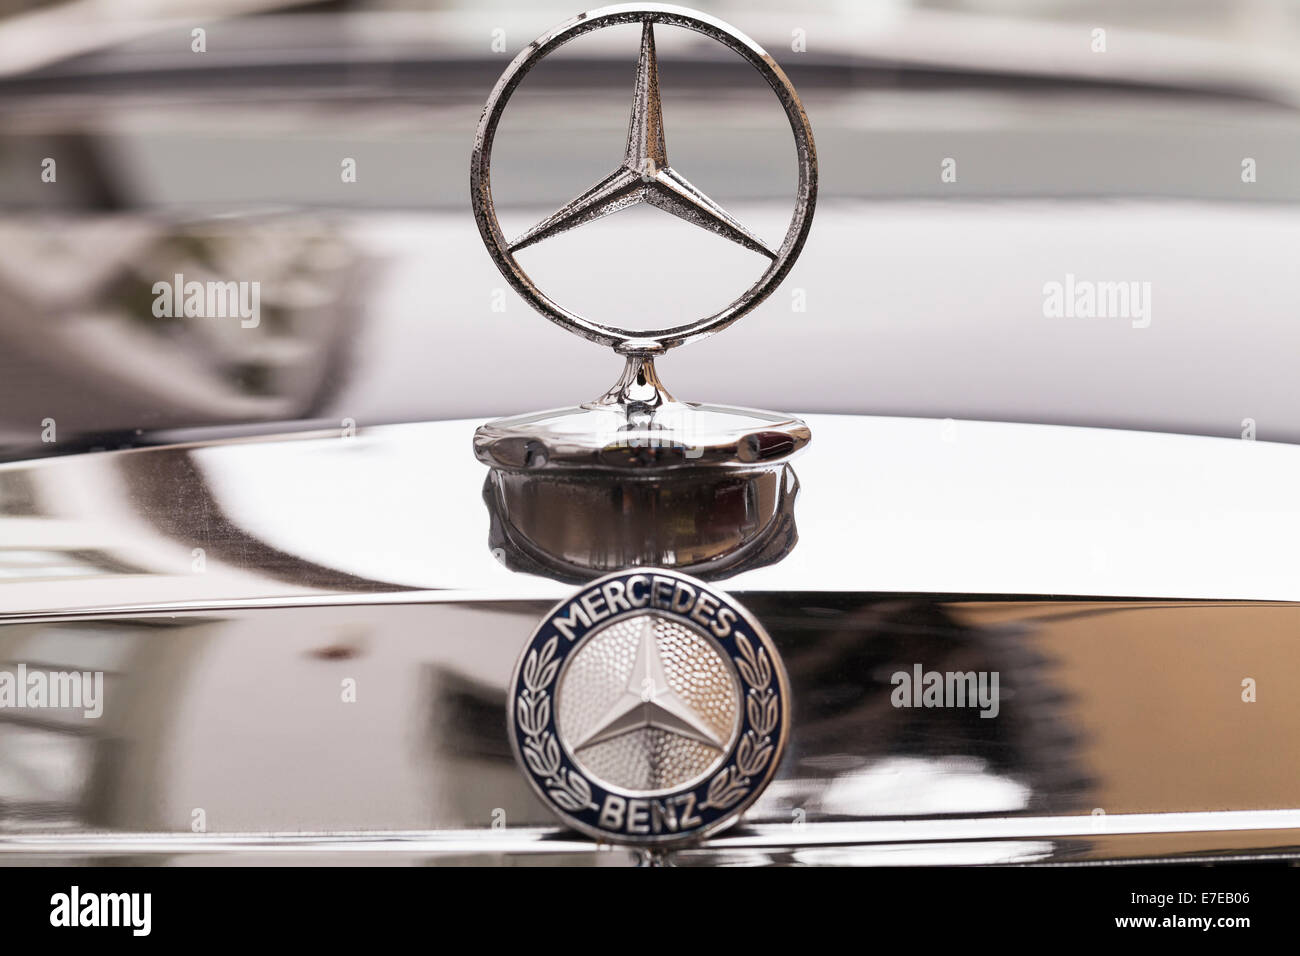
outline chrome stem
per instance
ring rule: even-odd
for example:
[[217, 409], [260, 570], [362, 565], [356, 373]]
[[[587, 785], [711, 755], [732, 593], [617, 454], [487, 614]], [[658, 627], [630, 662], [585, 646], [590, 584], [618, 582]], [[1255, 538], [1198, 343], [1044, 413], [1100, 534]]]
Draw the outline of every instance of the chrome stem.
[[666, 404], [677, 402], [659, 379], [654, 363], [654, 355], [644, 352], [628, 352], [626, 356], [625, 366], [619, 379], [602, 397], [584, 407], [595, 407], [622, 406], [630, 412], [652, 412]]

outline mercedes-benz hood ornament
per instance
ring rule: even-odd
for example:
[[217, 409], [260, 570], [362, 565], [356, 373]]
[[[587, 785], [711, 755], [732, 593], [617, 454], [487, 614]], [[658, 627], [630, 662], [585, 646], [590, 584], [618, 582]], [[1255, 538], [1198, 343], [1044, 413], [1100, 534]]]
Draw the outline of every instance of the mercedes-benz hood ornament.
[[[750, 38], [713, 17], [677, 6], [644, 4], [606, 7], [580, 15], [532, 42], [506, 69], [488, 99], [477, 132], [471, 163], [471, 194], [477, 225], [493, 260], [514, 289], [538, 311], [566, 330], [611, 347], [624, 358], [623, 373], [605, 395], [578, 406], [497, 420], [478, 428], [474, 441], [476, 457], [493, 468], [484, 492], [494, 517], [493, 543], [513, 566], [569, 578], [589, 577], [629, 565], [668, 565], [716, 576], [775, 559], [795, 542], [791, 502], [798, 484], [784, 462], [812, 438], [808, 426], [794, 415], [677, 401], [660, 381], [654, 362], [667, 351], [720, 331], [760, 304], [789, 272], [808, 235], [816, 198], [817, 164], [811, 128], [795, 90], [777, 63]], [[620, 24], [641, 24], [640, 49], [630, 88], [631, 106], [627, 138], [611, 173], [513, 239], [503, 233], [492, 198], [491, 159], [498, 124], [516, 88], [538, 62], [574, 38]], [[605, 216], [645, 203], [751, 250], [762, 270], [757, 279], [725, 308], [687, 323], [649, 330], [632, 330], [576, 314], [543, 292], [516, 259], [520, 251]], [[793, 134], [798, 171], [791, 219], [781, 244], [773, 249], [669, 162], [670, 121], [661, 104], [655, 28], [684, 28], [718, 41], [744, 58], [775, 93]], [[598, 531], [578, 539], [568, 532], [577, 526]]]

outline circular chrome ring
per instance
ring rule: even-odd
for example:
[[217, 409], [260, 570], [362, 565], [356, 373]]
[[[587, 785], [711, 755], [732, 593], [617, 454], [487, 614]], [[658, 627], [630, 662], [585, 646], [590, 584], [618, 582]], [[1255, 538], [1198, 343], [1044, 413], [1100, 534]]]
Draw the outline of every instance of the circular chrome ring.
[[[486, 104], [477, 131], [471, 162], [471, 197], [478, 228], [498, 268], [514, 288], [542, 314], [569, 331], [622, 352], [658, 353], [720, 331], [754, 308], [779, 285], [800, 253], [811, 223], [817, 192], [817, 162], [811, 127], [798, 96], [784, 72], [764, 50], [745, 35], [714, 17], [679, 7], [660, 4], [631, 4], [605, 7], [578, 16], [537, 39], [516, 57], [499, 79]], [[500, 228], [491, 193], [490, 170], [492, 147], [498, 123], [511, 95], [530, 69], [544, 57], [578, 36], [610, 26], [646, 22], [687, 28], [721, 42], [754, 66], [775, 92], [789, 120], [796, 145], [799, 175], [794, 213], [783, 241], [770, 265], [751, 287], [720, 311], [691, 323], [661, 329], [636, 332], [596, 323], [566, 309], [540, 291], [518, 262]]]

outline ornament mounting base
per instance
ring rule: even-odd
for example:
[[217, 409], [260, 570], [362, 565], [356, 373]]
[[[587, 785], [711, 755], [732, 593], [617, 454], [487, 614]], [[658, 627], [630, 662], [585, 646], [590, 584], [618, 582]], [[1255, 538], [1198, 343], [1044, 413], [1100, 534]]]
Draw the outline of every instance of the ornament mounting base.
[[491, 421], [477, 429], [474, 439], [475, 456], [486, 465], [511, 471], [613, 470], [639, 473], [647, 477], [678, 469], [721, 468], [729, 470], [775, 467], [799, 451], [812, 439], [806, 422], [783, 413], [676, 401], [657, 376], [652, 355], [639, 351], [627, 353], [624, 370], [618, 381], [600, 399], [575, 407], [545, 411]]
[[473, 438], [476, 457], [491, 468], [483, 492], [493, 521], [489, 545], [508, 567], [572, 582], [632, 566], [672, 567], [712, 580], [780, 560], [798, 540], [792, 511], [799, 484], [787, 460], [811, 441], [810, 429], [801, 419], [780, 413], [680, 402], [667, 391], [654, 368], [652, 353], [628, 351], [622, 376], [601, 398], [579, 406], [496, 420], [480, 427]]

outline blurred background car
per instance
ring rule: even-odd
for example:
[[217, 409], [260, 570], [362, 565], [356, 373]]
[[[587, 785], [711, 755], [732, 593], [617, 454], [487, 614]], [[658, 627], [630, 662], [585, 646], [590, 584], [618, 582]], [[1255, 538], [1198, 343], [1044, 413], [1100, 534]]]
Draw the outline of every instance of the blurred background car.
[[[779, 408], [1105, 426], [1292, 441], [1300, 440], [1296, 249], [1300, 247], [1300, 5], [1284, 0], [1173, 2], [966, 0], [857, 4], [816, 1], [804, 4], [700, 2], [705, 11], [740, 24], [788, 70], [812, 118], [822, 170], [818, 215], [806, 252], [778, 295], [727, 334], [671, 356], [660, 370], [679, 398]], [[404, 421], [501, 414], [599, 396], [618, 371], [582, 342], [560, 334], [512, 295], [482, 250], [468, 208], [468, 155], [478, 114], [499, 72], [531, 38], [575, 11], [564, 4], [129, 1], [3, 4], [0, 39], [0, 457], [12, 458], [157, 441], [194, 426]], [[635, 39], [629, 27], [584, 37], [547, 60], [522, 86], [497, 141], [494, 188], [507, 230], [526, 227], [599, 177], [622, 145]], [[665, 31], [659, 51], [671, 161], [763, 236], [781, 236], [792, 200], [794, 164], [779, 108], [736, 56], [684, 31]], [[521, 254], [521, 261], [558, 301], [625, 324], [715, 308], [756, 271], [749, 254], [681, 222], [637, 208]], [[154, 283], [185, 279], [260, 282], [262, 320], [253, 328], [225, 318], [154, 316]], [[1149, 284], [1145, 319], [1045, 316], [1046, 287], [1074, 281]], [[648, 247], [669, 283], [645, 283], [646, 260], [627, 253]]]

